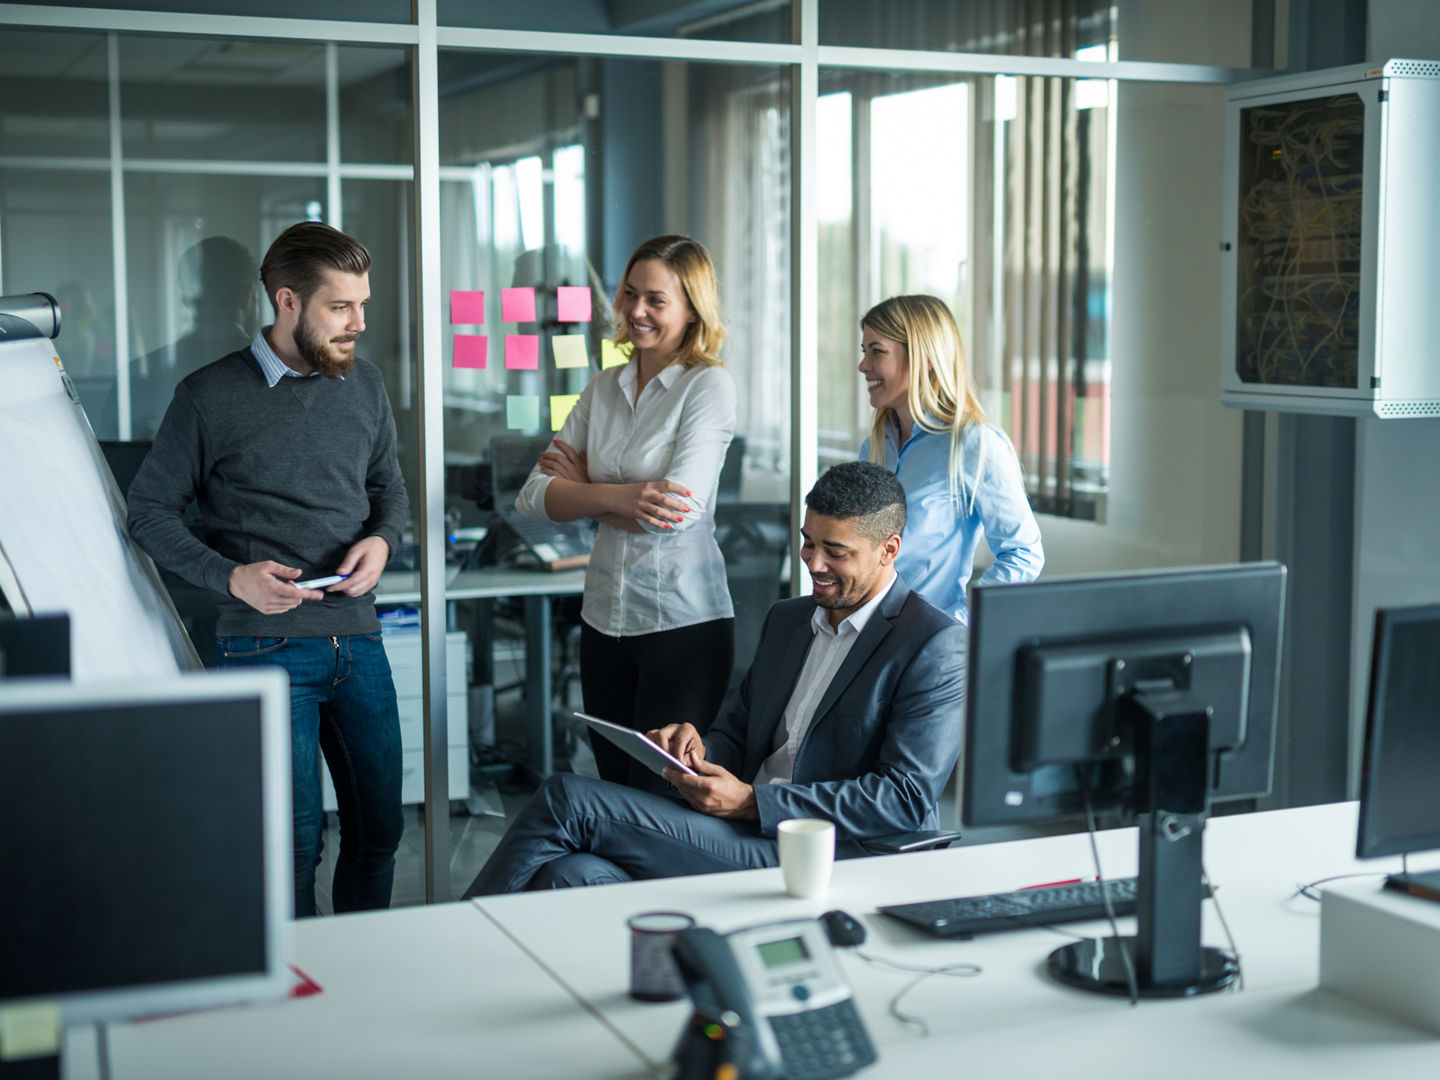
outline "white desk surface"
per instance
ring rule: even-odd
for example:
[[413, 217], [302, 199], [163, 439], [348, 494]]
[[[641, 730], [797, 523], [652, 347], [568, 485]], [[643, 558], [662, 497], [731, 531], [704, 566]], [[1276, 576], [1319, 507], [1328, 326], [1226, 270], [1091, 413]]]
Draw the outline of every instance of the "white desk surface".
[[[471, 904], [460, 903], [301, 921], [296, 927], [296, 964], [324, 988], [319, 994], [278, 1003], [237, 1007], [110, 1028], [110, 1055], [114, 1080], [221, 1078], [392, 1078], [491, 1077], [497, 1080], [554, 1080], [559, 1061], [583, 1063], [571, 1076], [614, 1078], [648, 1076], [643, 1061]], [[92, 1042], [72, 1038], [65, 1073], [73, 1080], [96, 1075]]]
[[[1066, 936], [1042, 929], [988, 935], [966, 942], [933, 939], [875, 912], [878, 904], [1000, 890], [1093, 873], [1086, 837], [1064, 836], [843, 862], [824, 899], [794, 900], [785, 896], [777, 869], [505, 897], [304, 922], [297, 926], [297, 964], [324, 987], [323, 994], [276, 1004], [223, 1010], [110, 1029], [112, 1072], [116, 1079], [180, 1077], [398, 1077], [593, 1078], [662, 1076], [689, 1003], [645, 1004], [630, 1000], [627, 916], [646, 910], [679, 909], [722, 931], [765, 920], [812, 916], [836, 906], [860, 916], [869, 929], [868, 954], [926, 966], [969, 962], [984, 969], [974, 978], [929, 977], [906, 996], [902, 1008], [929, 1023], [928, 1039], [888, 1015], [890, 999], [911, 977], [877, 968], [844, 949], [841, 961], [880, 1057], [863, 1078], [999, 1077], [1052, 1069], [1068, 1077], [1291, 1078], [1434, 1075], [1440, 1068], [1440, 1039], [1318, 988], [1319, 903], [1294, 896], [1296, 886], [1335, 874], [1393, 872], [1400, 860], [1354, 861], [1355, 805], [1340, 804], [1213, 820], [1207, 828], [1206, 862], [1244, 962], [1245, 990], [1180, 1001], [1129, 1003], [1058, 986], [1041, 974], [1045, 956]], [[1107, 877], [1135, 873], [1135, 829], [1103, 832], [1098, 840]], [[96, 1075], [82, 1037], [72, 1039], [66, 1074], [75, 1080]], [[1211, 904], [1206, 904], [1206, 943], [1226, 944]], [[1077, 933], [1103, 934], [1099, 922], [1072, 926]]]
[[[500, 567], [462, 570], [447, 566], [445, 600], [480, 599], [535, 595], [579, 595], [583, 592], [585, 573], [583, 569], [554, 572]], [[418, 571], [385, 571], [376, 589], [376, 604], [418, 603], [420, 599], [420, 575]]]
[[[688, 1003], [643, 1004], [627, 997], [628, 947], [625, 918], [641, 910], [683, 910], [721, 931], [772, 919], [811, 916], [837, 906], [862, 918], [870, 933], [864, 952], [913, 964], [976, 963], [984, 972], [974, 978], [930, 977], [906, 994], [901, 1008], [927, 1021], [930, 1038], [889, 1016], [889, 1002], [912, 977], [871, 966], [844, 949], [842, 963], [881, 1059], [865, 1077], [1000, 1076], [1050, 1067], [1072, 1076], [1356, 1076], [1368, 1065], [1405, 1076], [1440, 1070], [1440, 1040], [1317, 989], [1319, 903], [1294, 896], [1296, 885], [1351, 871], [1380, 873], [1398, 869], [1399, 859], [1357, 863], [1354, 858], [1355, 804], [1334, 805], [1214, 819], [1207, 826], [1206, 865], [1242, 955], [1246, 990], [1181, 1001], [1129, 1002], [1061, 987], [1042, 975], [1045, 957], [1068, 937], [1043, 929], [987, 935], [965, 943], [931, 938], [875, 911], [878, 904], [996, 891], [1094, 874], [1088, 843], [1082, 834], [839, 863], [825, 898], [799, 901], [785, 896], [777, 869], [475, 901], [660, 1069], [688, 1013]], [[1136, 830], [1127, 828], [1099, 835], [1103, 871], [1112, 878], [1136, 873]], [[1206, 904], [1206, 944], [1227, 945], [1212, 904]], [[1071, 926], [1078, 935], [1101, 936], [1106, 928], [1101, 922]]]

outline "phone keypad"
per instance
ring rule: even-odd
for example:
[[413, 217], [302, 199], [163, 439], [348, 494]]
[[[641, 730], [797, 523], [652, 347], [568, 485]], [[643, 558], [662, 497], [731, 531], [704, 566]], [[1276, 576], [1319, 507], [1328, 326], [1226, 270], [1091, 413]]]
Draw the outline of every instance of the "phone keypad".
[[825, 1008], [769, 1017], [781, 1049], [786, 1075], [791, 1080], [820, 1080], [849, 1074], [873, 1062], [875, 1053], [852, 1000], [846, 1000]]

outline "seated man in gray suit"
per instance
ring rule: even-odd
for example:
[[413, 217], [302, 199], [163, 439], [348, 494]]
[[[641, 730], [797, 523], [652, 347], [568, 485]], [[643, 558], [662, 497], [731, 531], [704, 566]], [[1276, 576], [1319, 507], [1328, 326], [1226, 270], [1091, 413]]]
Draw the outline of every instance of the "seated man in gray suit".
[[851, 462], [830, 468], [807, 495], [802, 554], [813, 578], [813, 596], [779, 601], [769, 610], [752, 666], [703, 739], [692, 724], [669, 725], [648, 734], [700, 774], [665, 773], [685, 802], [588, 777], [562, 773], [549, 777], [522, 811], [465, 894], [471, 896], [773, 866], [778, 864], [776, 825], [789, 817], [815, 817], [836, 823], [838, 856], [862, 855], [861, 839], [936, 826], [938, 800], [958, 757], [965, 672], [965, 628], [908, 589], [892, 568], [905, 522], [905, 494], [894, 474], [871, 463]]

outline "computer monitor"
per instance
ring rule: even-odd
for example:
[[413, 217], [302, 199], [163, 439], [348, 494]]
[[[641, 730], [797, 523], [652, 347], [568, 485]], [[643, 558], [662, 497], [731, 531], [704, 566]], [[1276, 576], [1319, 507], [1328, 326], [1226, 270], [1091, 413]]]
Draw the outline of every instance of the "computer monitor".
[[61, 614], [18, 617], [8, 614], [0, 614], [0, 680], [27, 677], [68, 677], [71, 672], [71, 630], [69, 616]]
[[290, 985], [292, 882], [288, 693], [286, 677], [277, 670], [183, 675], [159, 681], [74, 684], [58, 680], [0, 682], [0, 820], [7, 822], [6, 884], [0, 891], [0, 933], [5, 939], [0, 976], [0, 1004], [55, 1002], [66, 1024], [135, 1017], [286, 995]]
[[[1440, 849], [1440, 730], [1440, 604], [1376, 611], [1362, 770], [1357, 856], [1363, 858]], [[1390, 884], [1403, 888], [1427, 882], [1432, 891], [1440, 891], [1440, 874], [1406, 874]]]
[[494, 436], [490, 443], [492, 489], [495, 508], [513, 508], [514, 502], [536, 464], [540, 455], [550, 446], [551, 436]]
[[972, 606], [961, 816], [967, 826], [1045, 822], [1090, 811], [1112, 810], [1141, 824], [1137, 938], [1078, 943], [1051, 956], [1050, 971], [1057, 979], [1090, 989], [1144, 996], [1177, 996], [1221, 988], [1236, 975], [1232, 959], [1200, 944], [1201, 839], [1210, 801], [1261, 796], [1270, 790], [1286, 568], [1273, 562], [1233, 566], [1052, 579], [1025, 585], [976, 586]]

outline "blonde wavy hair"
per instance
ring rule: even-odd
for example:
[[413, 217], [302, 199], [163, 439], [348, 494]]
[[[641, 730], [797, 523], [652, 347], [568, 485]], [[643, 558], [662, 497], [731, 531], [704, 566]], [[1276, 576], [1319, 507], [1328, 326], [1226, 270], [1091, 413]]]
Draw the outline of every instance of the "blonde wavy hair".
[[616, 325], [614, 341], [617, 346], [634, 345], [621, 312], [621, 303], [630, 271], [637, 262], [649, 259], [661, 261], [677, 275], [683, 287], [686, 299], [697, 319], [688, 326], [674, 361], [686, 366], [701, 365], [723, 367], [720, 351], [725, 337], [714, 266], [708, 251], [699, 241], [685, 235], [668, 235], [654, 238], [643, 243], [634, 251], [627, 262], [612, 304]]
[[[952, 505], [958, 507], [964, 498], [967, 514], [973, 507], [974, 491], [965, 491], [963, 466], [965, 430], [970, 425], [989, 421], [975, 395], [956, 321], [946, 303], [931, 295], [906, 295], [889, 298], [873, 307], [861, 320], [861, 327], [906, 346], [909, 366], [908, 406], [917, 426], [931, 433], [950, 432], [949, 489]], [[886, 428], [896, 413], [891, 407], [876, 408], [870, 435], [870, 461], [884, 463]], [[981, 440], [977, 478], [984, 472], [985, 440]]]

